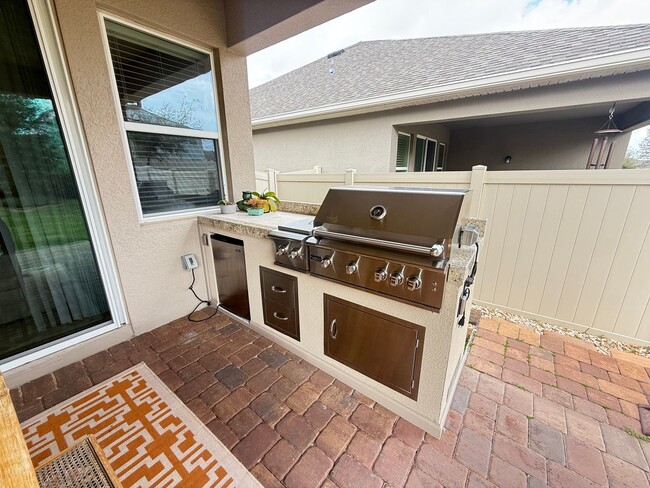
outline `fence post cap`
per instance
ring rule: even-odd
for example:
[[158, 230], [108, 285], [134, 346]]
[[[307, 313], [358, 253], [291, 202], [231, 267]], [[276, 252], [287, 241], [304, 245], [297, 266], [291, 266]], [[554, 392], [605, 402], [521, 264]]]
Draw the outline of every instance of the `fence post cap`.
[[487, 166], [485, 165], [475, 165], [473, 166], [472, 167], [472, 171], [482, 171], [487, 170]]

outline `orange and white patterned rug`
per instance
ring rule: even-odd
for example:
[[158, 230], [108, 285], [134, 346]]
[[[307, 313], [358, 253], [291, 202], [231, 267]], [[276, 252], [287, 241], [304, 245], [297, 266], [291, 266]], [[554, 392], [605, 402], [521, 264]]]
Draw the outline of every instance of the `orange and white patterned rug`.
[[94, 435], [115, 473], [125, 487], [261, 487], [259, 483], [212, 433], [145, 364], [142, 363], [24, 422], [21, 426], [31, 456], [35, 466], [77, 442], [86, 435]]

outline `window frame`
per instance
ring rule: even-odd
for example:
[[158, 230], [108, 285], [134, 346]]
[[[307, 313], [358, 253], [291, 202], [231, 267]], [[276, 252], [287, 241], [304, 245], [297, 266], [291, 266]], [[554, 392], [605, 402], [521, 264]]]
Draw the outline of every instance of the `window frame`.
[[[434, 171], [446, 171], [447, 149], [447, 144], [442, 142], [438, 142], [437, 150], [434, 168]], [[443, 158], [442, 156], [442, 161], [439, 161], [440, 151], [440, 147], [444, 147]]]
[[[128, 139], [127, 132], [136, 132], [208, 139], [214, 140], [217, 144], [217, 154], [220, 162], [216, 165], [220, 178], [220, 182], [223, 199], [229, 200], [227, 176], [225, 161], [224, 146], [222, 138], [223, 131], [219, 93], [216, 75], [216, 68], [213, 50], [195, 44], [189, 41], [158, 31], [107, 12], [99, 10], [98, 14], [106, 58], [121, 136], [139, 222], [143, 224], [190, 218], [215, 212], [218, 208], [216, 201], [212, 206], [153, 213], [145, 215], [142, 209], [133, 160]], [[110, 51], [106, 26], [106, 19], [141, 32], [184, 47], [191, 49], [209, 56], [217, 125], [217, 132], [197, 129], [172, 127], [128, 121], [124, 119], [113, 62]]]
[[[424, 145], [422, 166], [423, 170], [416, 171], [416, 165], [417, 161], [414, 159], [412, 171], [421, 173], [436, 172], [436, 167], [437, 157], [439, 145], [439, 141], [430, 137], [424, 136], [416, 133], [416, 142], [414, 146], [414, 154], [415, 152], [415, 148], [417, 144], [417, 140], [420, 139], [424, 141]], [[427, 148], [429, 142], [434, 142], [435, 146], [433, 158], [433, 168], [430, 172], [426, 170], [426, 161], [428, 150], [428, 146]], [[415, 153], [414, 156], [415, 159]]]

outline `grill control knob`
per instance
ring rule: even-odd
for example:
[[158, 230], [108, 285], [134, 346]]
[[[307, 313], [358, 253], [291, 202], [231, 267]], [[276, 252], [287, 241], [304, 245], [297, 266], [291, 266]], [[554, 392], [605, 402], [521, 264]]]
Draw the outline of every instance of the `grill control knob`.
[[290, 244], [285, 245], [287, 246], [281, 246], [283, 245], [278, 246], [276, 253], [277, 256], [281, 256], [287, 254]]
[[321, 267], [326, 268], [328, 268], [332, 263], [331, 256], [326, 256], [324, 257], [323, 257], [320, 264], [321, 264]]
[[289, 258], [292, 259], [302, 258], [303, 256], [303, 252], [304, 246], [301, 245], [300, 248], [295, 248], [289, 252]]
[[349, 275], [353, 274], [358, 271], [358, 266], [357, 262], [353, 261], [350, 261], [346, 266], [345, 270], [347, 271], [345, 272]]
[[404, 280], [403, 274], [400, 272], [395, 272], [391, 273], [390, 278], [390, 285], [393, 286], [398, 286], [402, 284]]
[[407, 280], [407, 289], [410, 291], [415, 291], [422, 287], [422, 283], [421, 279], [416, 276], [410, 276]]
[[434, 244], [432, 247], [432, 255], [435, 257], [440, 257], [444, 252], [444, 246], [441, 244]]
[[375, 272], [374, 277], [375, 282], [380, 282], [384, 281], [388, 278], [388, 274], [385, 269], [381, 268], [377, 268]]

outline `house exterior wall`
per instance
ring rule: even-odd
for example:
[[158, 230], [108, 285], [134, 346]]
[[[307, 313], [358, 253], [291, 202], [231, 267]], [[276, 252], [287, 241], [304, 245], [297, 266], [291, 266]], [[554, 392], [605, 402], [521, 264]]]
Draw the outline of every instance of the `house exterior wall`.
[[[341, 172], [348, 168], [354, 168], [361, 172], [385, 172], [394, 170], [396, 139], [396, 127], [443, 124], [447, 121], [473, 119], [567, 109], [574, 107], [628, 100], [642, 101], [650, 98], [650, 85], [647, 81], [648, 72], [629, 74], [496, 94], [428, 104], [365, 114], [254, 130], [255, 163], [258, 170], [270, 168], [281, 171], [291, 171], [321, 165], [325, 173]], [[453, 154], [455, 142], [452, 134], [448, 150]], [[624, 152], [625, 141], [619, 141], [617, 150]], [[565, 158], [566, 147], [557, 158], [552, 156], [548, 159]], [[581, 138], [587, 128], [578, 126]], [[602, 119], [596, 122], [595, 128], [601, 127]], [[477, 161], [469, 161], [467, 168]], [[579, 161], [586, 161], [586, 155]], [[595, 130], [593, 125], [589, 130]]]
[[[136, 198], [131, 184], [129, 163], [110, 77], [110, 62], [105, 51], [99, 10], [214, 51], [221, 120], [222, 143], [224, 147], [230, 194], [235, 196], [255, 185], [246, 66], [246, 59], [225, 49], [226, 37], [222, 6], [220, 1], [190, 0], [179, 2], [172, 0], [106, 0], [98, 4], [89, 0], [52, 0], [71, 80], [116, 264], [128, 316], [128, 325], [8, 372], [5, 376], [11, 385], [19, 384], [109, 347], [114, 344], [152, 329], [190, 312], [197, 302], [188, 289], [191, 279], [189, 273], [181, 268], [180, 255], [191, 253], [201, 257], [200, 244], [196, 216], [152, 223], [141, 223], [138, 218]], [[204, 265], [197, 268], [197, 293], [206, 296]]]
[[253, 141], [255, 156], [255, 165], [258, 170], [275, 169], [283, 172], [301, 170], [321, 164], [324, 173], [342, 172], [349, 168], [354, 168], [366, 172], [384, 172], [389, 171], [393, 154], [391, 140], [395, 136], [390, 115], [384, 114], [373, 114], [324, 121], [320, 122], [279, 127], [254, 131]]
[[[568, 169], [584, 169], [590, 150], [593, 139], [593, 132], [603, 124], [603, 117], [519, 124], [478, 127], [452, 130], [447, 163], [447, 170], [470, 170], [472, 166], [479, 164], [487, 166], [489, 170]], [[630, 134], [622, 135], [616, 143], [612, 159], [612, 167], [621, 169]], [[507, 166], [503, 160], [509, 155], [513, 159]]]

